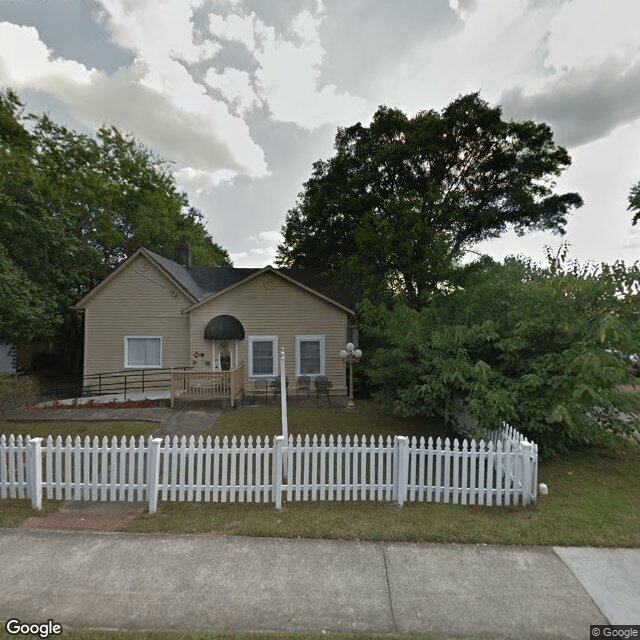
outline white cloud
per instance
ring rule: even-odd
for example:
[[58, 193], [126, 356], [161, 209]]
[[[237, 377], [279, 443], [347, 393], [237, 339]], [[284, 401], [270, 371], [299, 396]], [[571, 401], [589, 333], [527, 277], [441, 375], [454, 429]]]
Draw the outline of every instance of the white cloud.
[[248, 238], [253, 241], [259, 240], [276, 244], [282, 240], [282, 235], [280, 231], [269, 230], [260, 232], [256, 235], [252, 235]]
[[242, 16], [232, 13], [225, 17], [212, 13], [209, 16], [209, 30], [218, 38], [240, 42], [250, 51], [254, 50], [256, 46], [256, 39], [255, 35], [256, 23], [259, 22], [254, 13], [247, 16]]
[[212, 68], [207, 71], [205, 79], [208, 85], [219, 90], [227, 101], [228, 100], [233, 110], [243, 115], [261, 103], [260, 99], [254, 90], [251, 81], [251, 77], [248, 72], [233, 68], [227, 68], [221, 74]]
[[636, 225], [630, 229], [626, 239], [622, 244], [622, 249], [626, 252], [633, 252], [632, 255], [640, 256], [640, 226]]
[[[123, 130], [133, 132], [139, 140], [178, 165], [177, 175], [199, 191], [242, 173], [254, 177], [268, 175], [263, 151], [251, 138], [247, 124], [242, 119], [231, 114], [224, 102], [211, 98], [177, 59], [194, 60], [205, 58], [216, 48], [212, 43], [193, 44], [191, 5], [187, 0], [158, 3], [118, 0], [102, 0], [105, 10], [102, 19], [117, 42], [136, 51], [135, 63], [110, 75], [88, 68], [78, 62], [54, 56], [33, 27], [22, 27], [5, 22], [0, 23], [0, 82], [18, 90], [29, 89], [47, 93], [72, 108], [76, 118], [89, 127], [112, 124]], [[241, 86], [232, 97], [242, 110], [248, 108], [252, 103]]]
[[590, 64], [612, 56], [623, 58], [637, 57], [640, 52], [640, 42], [638, 38], [638, 25], [640, 25], [640, 3], [626, 0], [608, 0], [604, 2], [580, 2], [574, 0], [562, 4], [550, 23], [548, 62], [559, 70], [566, 70], [586, 64]]
[[235, 267], [241, 267], [247, 265], [241, 264], [246, 258], [248, 254], [245, 250], [240, 252], [230, 253], [230, 257]]
[[260, 65], [256, 75], [273, 116], [276, 120], [289, 121], [310, 129], [329, 123], [350, 123], [361, 119], [368, 115], [368, 106], [365, 100], [345, 92], [339, 92], [337, 86], [329, 83], [319, 87], [322, 63], [325, 51], [321, 45], [317, 31], [320, 20], [314, 18], [307, 12], [302, 12], [293, 17], [292, 28], [303, 40], [300, 46], [277, 35], [273, 27], [261, 26], [261, 43], [254, 53]]
[[255, 72], [255, 85], [252, 86], [248, 74], [238, 71], [225, 70], [222, 74], [212, 70], [207, 75], [207, 82], [222, 91], [223, 95], [232, 101], [237, 101], [240, 111], [255, 105], [260, 98], [267, 104], [274, 119], [287, 122], [293, 122], [310, 130], [323, 125], [355, 121], [366, 115], [366, 103], [364, 99], [339, 91], [336, 85], [328, 84], [320, 86], [320, 78], [325, 51], [322, 46], [318, 32], [324, 10], [320, 2], [315, 13], [304, 10], [294, 15], [290, 23], [290, 29], [298, 42], [287, 39], [272, 26], [265, 23], [252, 12], [247, 15], [230, 14], [224, 17], [213, 12], [209, 17], [209, 29], [213, 37], [240, 42], [252, 54], [259, 66]]
[[[100, 0], [108, 12], [107, 25], [117, 42], [136, 51], [140, 61], [140, 68], [144, 70], [139, 80], [140, 84], [157, 92], [189, 121], [201, 123], [200, 134], [205, 142], [212, 137], [223, 142], [229, 153], [234, 159], [235, 166], [226, 165], [220, 168], [236, 170], [256, 177], [268, 174], [263, 152], [252, 140], [246, 123], [229, 112], [225, 104], [208, 96], [205, 87], [194, 80], [189, 72], [178, 60], [182, 57], [191, 60], [205, 58], [212, 49], [211, 43], [195, 44], [193, 40], [193, 7], [202, 4], [202, 0], [177, 0], [159, 3], [149, 0], [131, 2], [127, 0]], [[210, 167], [190, 166], [184, 157], [177, 161], [196, 171], [209, 170]], [[190, 145], [184, 145], [184, 156], [191, 155], [192, 149]], [[212, 178], [214, 183], [224, 173]]]
[[457, 31], [450, 37], [436, 40], [430, 39], [420, 41], [405, 54], [391, 73], [380, 79], [376, 92], [378, 101], [388, 103], [403, 104], [407, 110], [412, 111], [444, 106], [458, 95], [479, 90], [485, 99], [497, 100], [506, 87], [520, 84], [528, 87], [538, 81], [543, 69], [543, 45], [548, 32], [548, 24], [554, 8], [553, 2], [530, 11], [526, 0], [511, 0], [503, 3], [492, 2], [466, 3], [461, 12], [465, 20], [464, 28]]
[[88, 69], [80, 63], [53, 56], [47, 46], [40, 39], [37, 31], [34, 27], [20, 26], [5, 22], [0, 22], [0, 83], [19, 89], [25, 87], [41, 90], [45, 90], [57, 82], [68, 82], [75, 83], [85, 86], [91, 83], [96, 74], [95, 70]]
[[[282, 240], [282, 236], [280, 231], [270, 230], [258, 232], [258, 234], [249, 236], [249, 240], [255, 244], [249, 251], [249, 255], [253, 256], [253, 260], [252, 266], [255, 266], [255, 261], [258, 257], [261, 264], [274, 264], [277, 250], [277, 246]], [[247, 256], [245, 254], [241, 259], [248, 264], [249, 261], [246, 261]]]
[[318, 30], [322, 22], [322, 18], [314, 16], [311, 12], [304, 10], [294, 16], [291, 22], [291, 30], [303, 40], [303, 42], [311, 44], [319, 40], [318, 34]]
[[[173, 22], [180, 23], [176, 11], [179, 5], [167, 3], [162, 5], [168, 12], [151, 11], [148, 4], [136, 4], [134, 10], [125, 2], [105, 0], [106, 5], [114, 12], [108, 19], [110, 27], [120, 44], [135, 47], [139, 55], [134, 65], [109, 75], [85, 67], [79, 63], [53, 56], [34, 27], [20, 27], [6, 22], [0, 23], [0, 81], [17, 89], [29, 89], [46, 92], [72, 107], [77, 118], [88, 126], [96, 127], [105, 123], [133, 133], [145, 144], [179, 165], [178, 176], [199, 190], [209, 188], [240, 173], [256, 176], [267, 175], [263, 151], [251, 140], [246, 122], [230, 114], [225, 104], [208, 97], [204, 88], [193, 80], [184, 67], [169, 55], [168, 50], [157, 45], [157, 32], [168, 28]], [[189, 57], [196, 57], [197, 47], [190, 47], [186, 30], [176, 27], [172, 33], [176, 36], [174, 49]], [[149, 32], [143, 28], [146, 22]]]

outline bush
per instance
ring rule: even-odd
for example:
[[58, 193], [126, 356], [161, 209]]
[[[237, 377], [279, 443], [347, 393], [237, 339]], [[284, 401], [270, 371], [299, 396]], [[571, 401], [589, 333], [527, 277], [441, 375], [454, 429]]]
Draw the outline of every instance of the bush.
[[37, 397], [38, 385], [37, 381], [32, 377], [0, 374], [0, 411], [22, 408], [33, 403]]

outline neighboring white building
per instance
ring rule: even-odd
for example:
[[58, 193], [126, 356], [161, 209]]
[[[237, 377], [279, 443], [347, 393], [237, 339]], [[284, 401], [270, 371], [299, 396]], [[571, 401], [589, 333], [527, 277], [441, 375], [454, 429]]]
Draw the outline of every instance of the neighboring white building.
[[17, 350], [15, 345], [7, 342], [0, 342], [0, 373], [16, 373], [17, 369]]

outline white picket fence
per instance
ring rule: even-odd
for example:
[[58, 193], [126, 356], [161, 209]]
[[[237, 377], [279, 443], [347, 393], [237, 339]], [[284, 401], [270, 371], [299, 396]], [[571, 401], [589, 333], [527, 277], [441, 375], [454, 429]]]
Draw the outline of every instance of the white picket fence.
[[414, 438], [399, 436], [383, 438], [316, 436], [263, 438], [214, 438], [116, 439], [31, 438], [27, 436], [0, 436], [0, 498], [30, 498], [33, 506], [40, 509], [42, 499], [118, 501], [148, 501], [151, 514], [157, 510], [157, 501], [272, 502], [280, 510], [283, 496], [289, 501], [324, 500], [351, 501], [419, 501], [487, 505], [529, 504], [537, 498], [538, 448], [507, 424], [485, 442]]

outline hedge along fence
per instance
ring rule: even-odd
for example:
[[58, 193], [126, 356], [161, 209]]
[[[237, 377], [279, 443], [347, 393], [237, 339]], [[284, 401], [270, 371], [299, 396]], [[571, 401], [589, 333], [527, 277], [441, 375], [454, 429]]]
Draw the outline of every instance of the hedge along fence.
[[396, 501], [401, 507], [407, 501], [446, 502], [492, 506], [526, 504], [537, 500], [538, 445], [529, 442], [507, 424], [485, 441], [416, 439], [399, 436], [383, 438], [317, 436], [261, 438], [188, 438], [111, 439], [31, 438], [27, 436], [0, 436], [0, 498], [30, 498], [34, 508], [41, 508], [42, 499], [109, 501], [148, 501], [150, 514], [157, 511], [157, 501], [272, 502], [280, 510], [284, 496], [287, 501], [328, 500]]

